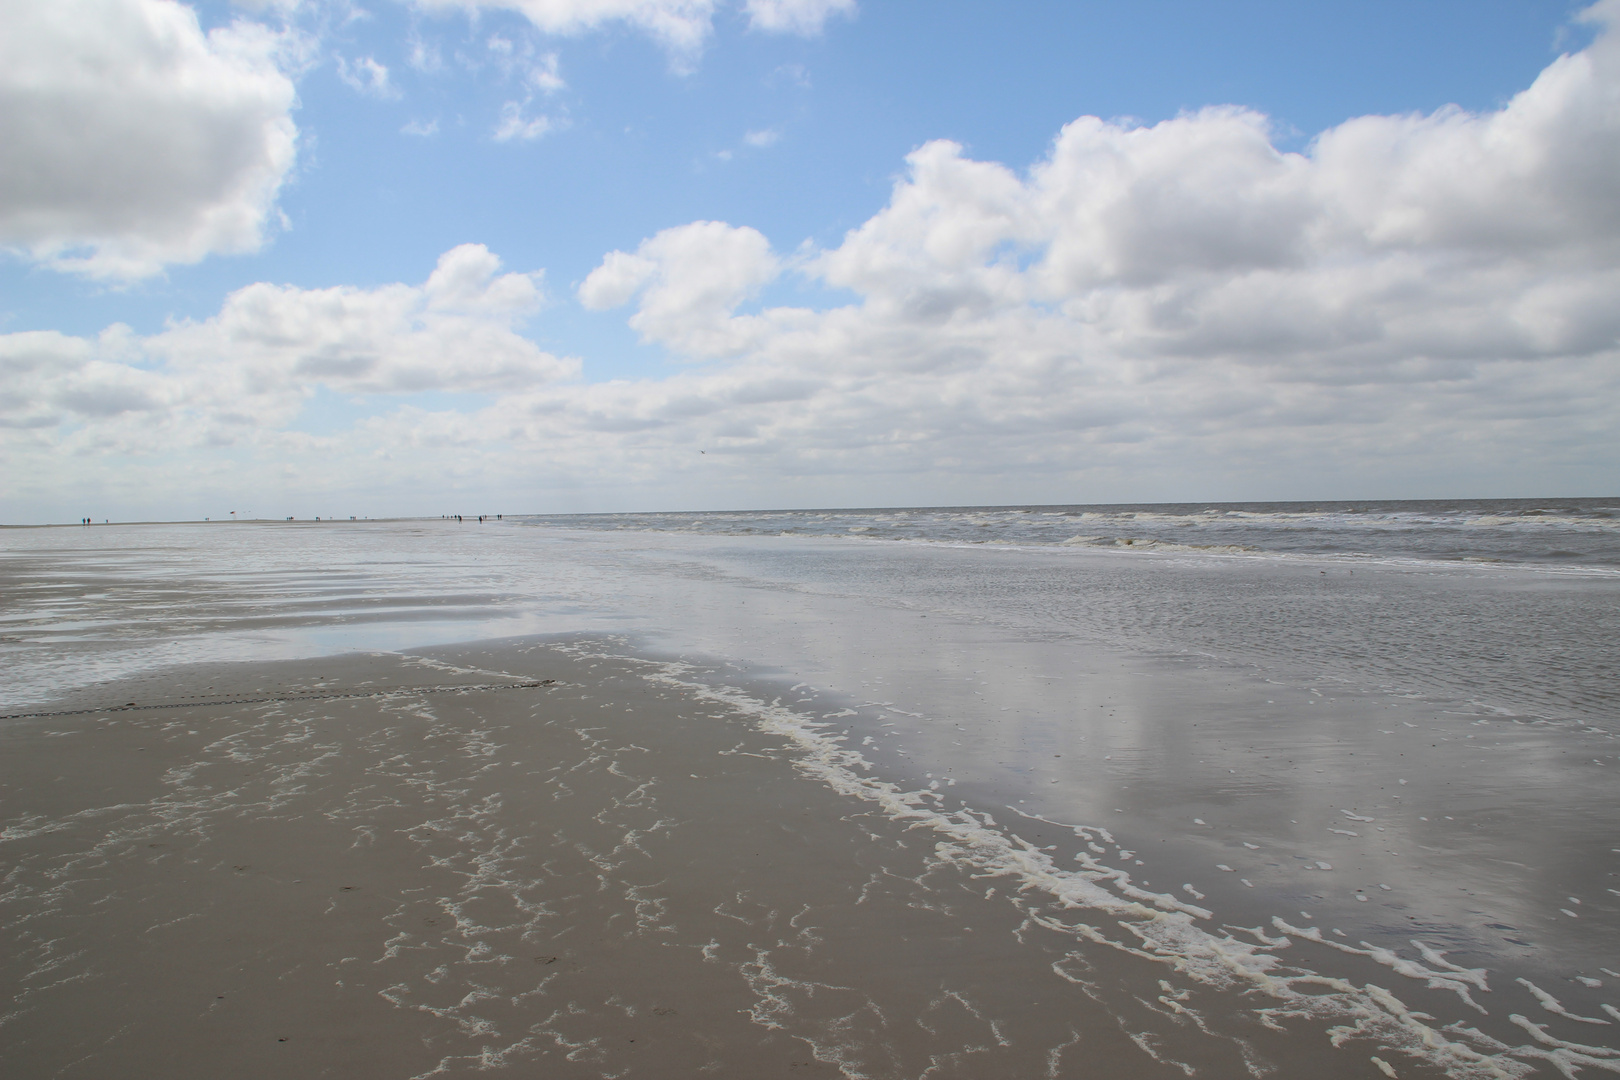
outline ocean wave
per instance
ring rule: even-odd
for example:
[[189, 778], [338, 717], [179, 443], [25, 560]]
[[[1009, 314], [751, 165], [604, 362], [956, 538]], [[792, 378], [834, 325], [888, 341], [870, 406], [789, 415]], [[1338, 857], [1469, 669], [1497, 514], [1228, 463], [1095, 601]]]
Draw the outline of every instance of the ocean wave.
[[1118, 547], [1143, 550], [1333, 557], [1413, 558], [1435, 562], [1471, 561], [1532, 566], [1620, 567], [1620, 509], [1609, 500], [1570, 501], [1502, 500], [1449, 503], [1160, 505], [955, 507], [557, 516], [526, 518], [525, 523], [555, 527], [723, 535], [857, 536], [942, 543], [982, 544], [989, 535], [1001, 546]]

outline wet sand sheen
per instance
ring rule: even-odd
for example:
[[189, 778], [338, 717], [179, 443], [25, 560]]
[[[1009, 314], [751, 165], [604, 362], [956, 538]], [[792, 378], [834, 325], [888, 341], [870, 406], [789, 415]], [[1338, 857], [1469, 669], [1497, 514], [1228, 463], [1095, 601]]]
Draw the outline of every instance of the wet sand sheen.
[[[1049, 855], [968, 815], [946, 816], [940, 799], [863, 780], [859, 763], [780, 704], [700, 689], [672, 665], [635, 656], [614, 641], [573, 639], [169, 671], [122, 683], [103, 702], [149, 703], [391, 691], [399, 693], [129, 711], [13, 722], [4, 731], [3, 1016], [0, 1063], [7, 1075], [324, 1076], [415, 1077], [542, 1069], [545, 1076], [1097, 1076], [1380, 1075], [1379, 1054], [1405, 1075], [1511, 1075], [1524, 1064], [1455, 1049], [1425, 1063], [1398, 1051], [1421, 1049], [1427, 1028], [1407, 1012], [1456, 991], [1419, 981], [1397, 1000], [1352, 980], [1293, 979], [1262, 946], [1290, 948], [1275, 927], [1250, 932], [1247, 948], [1200, 913], [1103, 873], [1057, 872]], [[1468, 973], [1436, 957], [1431, 972], [1468, 988]], [[1106, 841], [1096, 829], [1070, 843]]]
[[[175, 698], [378, 685], [489, 683], [486, 665], [559, 682], [532, 690], [127, 712], [79, 722], [35, 721], [7, 731], [6, 802], [33, 819], [10, 830], [5, 1069], [9, 1075], [443, 1076], [543, 1062], [549, 1075], [837, 1075], [839, 1062], [871, 1075], [915, 1074], [932, 1058], [959, 1055], [971, 1071], [1044, 1066], [1052, 1046], [1002, 1046], [1018, 1019], [974, 1016], [975, 1002], [1011, 978], [1004, 936], [1018, 921], [989, 903], [971, 930], [940, 911], [910, 910], [918, 859], [892, 824], [793, 774], [779, 746], [719, 708], [659, 690], [623, 665], [545, 651], [459, 658], [456, 670], [390, 655], [184, 672], [142, 688]], [[1158, 1071], [1116, 1028], [1087, 1035], [1087, 1058]]]

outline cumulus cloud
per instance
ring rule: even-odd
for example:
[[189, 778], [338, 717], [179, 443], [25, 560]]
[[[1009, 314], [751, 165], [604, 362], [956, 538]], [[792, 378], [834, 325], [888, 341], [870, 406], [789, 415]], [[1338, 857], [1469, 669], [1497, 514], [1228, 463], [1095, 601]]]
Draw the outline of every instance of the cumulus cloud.
[[295, 39], [246, 20], [203, 34], [192, 9], [168, 0], [0, 0], [0, 146], [0, 244], [57, 268], [109, 279], [135, 279], [158, 273], [165, 264], [195, 262], [213, 253], [253, 251], [263, 243], [278, 191], [295, 160], [297, 131], [291, 117], [296, 92], [281, 66]]
[[[105, 438], [139, 414], [149, 435], [191, 408], [225, 431], [238, 401], [277, 403], [288, 417], [311, 384], [369, 393], [427, 385], [492, 388], [497, 400], [475, 411], [405, 409], [372, 418], [319, 444], [319, 457], [365, 465], [386, 454], [424, 470], [476, 467], [506, 490], [588, 486], [607, 502], [890, 502], [1364, 495], [1596, 489], [1620, 468], [1620, 157], [1620, 0], [1594, 10], [1603, 28], [1590, 48], [1560, 58], [1499, 110], [1361, 117], [1322, 133], [1301, 153], [1279, 151], [1264, 116], [1234, 107], [1210, 108], [1148, 126], [1081, 117], [1058, 132], [1047, 154], [1025, 170], [973, 159], [952, 142], [931, 142], [912, 153], [885, 206], [830, 248], [781, 257], [756, 229], [710, 220], [675, 226], [606, 257], [577, 289], [581, 305], [600, 312], [624, 307], [641, 338], [699, 363], [657, 378], [586, 384], [516, 334], [517, 318], [538, 300], [533, 278], [499, 274], [483, 249], [456, 249], [425, 286], [363, 291], [253, 287], [233, 296], [216, 318], [137, 341], [18, 334], [0, 340], [20, 390], [4, 399], [9, 446]], [[819, 309], [748, 305], [796, 279], [823, 296], [848, 296]], [[291, 440], [272, 418], [257, 428]], [[475, 331], [493, 344], [468, 350]]]
[[201, 322], [176, 325], [141, 342], [143, 353], [162, 362], [163, 371], [184, 383], [192, 406], [231, 411], [231, 402], [254, 401], [269, 414], [291, 415], [315, 385], [348, 394], [398, 394], [431, 390], [482, 391], [516, 390], [570, 375], [575, 365], [545, 353], [515, 330], [518, 323], [536, 311], [542, 296], [537, 274], [499, 274], [500, 261], [482, 245], [467, 244], [445, 253], [424, 286], [393, 285], [367, 290], [344, 287], [309, 290], [259, 283], [231, 293], [216, 316]]
[[95, 420], [157, 410], [172, 402], [172, 386], [162, 378], [129, 363], [131, 334], [127, 327], [117, 324], [92, 341], [49, 331], [0, 335], [0, 429], [39, 429], [55, 427], [68, 417]]
[[410, 394], [425, 391], [514, 392], [577, 374], [578, 362], [550, 356], [518, 331], [543, 302], [540, 274], [501, 273], [499, 259], [481, 245], [466, 244], [446, 252], [424, 284], [309, 289], [258, 283], [229, 294], [217, 315], [203, 321], [175, 323], [159, 333], [139, 338], [121, 325], [92, 340], [47, 331], [0, 335], [0, 428], [33, 432], [38, 439], [75, 445], [91, 438], [122, 440], [145, 447], [245, 441], [295, 418], [317, 386], [348, 395]]
[[768, 32], [797, 34], [804, 36], [812, 36], [821, 33], [827, 19], [835, 15], [852, 16], [856, 9], [855, 0], [746, 0], [745, 6], [752, 28]]
[[949, 141], [915, 150], [885, 207], [832, 248], [792, 262], [811, 284], [851, 290], [856, 302], [826, 310], [770, 309], [738, 316], [736, 307], [784, 269], [763, 236], [713, 221], [662, 231], [631, 252], [611, 252], [578, 290], [582, 304], [599, 310], [634, 303], [629, 322], [646, 339], [697, 359], [729, 356], [729, 364], [655, 381], [565, 389], [571, 407], [548, 409], [545, 423], [593, 440], [615, 462], [685, 442], [774, 475], [919, 476], [1074, 475], [1114, 469], [1162, 477], [1210, 468], [1276, 474], [1339, 468], [1346, 461], [1390, 477], [1415, 468], [1444, 468], [1486, 479], [1523, 466], [1616, 453], [1620, 400], [1620, 202], [1620, 42], [1606, 29], [1589, 49], [1559, 59], [1499, 111], [1361, 117], [1323, 133], [1301, 154], [1276, 149], [1266, 116], [1234, 107], [1210, 108], [1148, 126], [1082, 117], [1061, 130], [1047, 155], [1025, 172], [971, 158]]
[[746, 347], [759, 330], [757, 320], [734, 317], [733, 310], [779, 274], [780, 264], [767, 239], [756, 230], [707, 220], [662, 231], [641, 244], [634, 255], [615, 251], [580, 285], [579, 296], [585, 307], [599, 310], [624, 304], [639, 293], [639, 306], [629, 323], [645, 340], [659, 342], [685, 354], [705, 357], [734, 353]]
[[1294, 380], [1384, 379], [1392, 370], [1574, 355], [1614, 349], [1620, 318], [1600, 301], [1620, 267], [1620, 44], [1607, 32], [1589, 50], [1559, 59], [1501, 110], [1480, 115], [1449, 107], [1429, 115], [1358, 118], [1321, 134], [1304, 153], [1282, 153], [1271, 144], [1266, 117], [1237, 108], [1211, 108], [1148, 127], [1081, 118], [1063, 129], [1046, 158], [1022, 177], [997, 164], [968, 160], [954, 143], [932, 143], [916, 151], [888, 206], [813, 265], [824, 281], [860, 291], [868, 314], [921, 326], [951, 324], [1016, 311], [1055, 312], [1088, 355], [1159, 361], [1194, 359], [1283, 367]]

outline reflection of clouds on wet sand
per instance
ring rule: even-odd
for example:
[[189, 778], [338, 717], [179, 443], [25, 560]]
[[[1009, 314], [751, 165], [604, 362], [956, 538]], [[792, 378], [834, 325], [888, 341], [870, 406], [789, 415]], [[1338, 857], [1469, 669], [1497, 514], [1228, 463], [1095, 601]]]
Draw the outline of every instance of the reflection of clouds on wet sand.
[[[544, 1061], [560, 1075], [596, 1076], [836, 1065], [853, 1076], [920, 1072], [934, 1058], [1032, 1067], [1075, 1035], [1049, 1015], [1001, 1017], [1008, 941], [1019, 920], [970, 893], [950, 901], [922, 882], [930, 860], [881, 817], [793, 774], [782, 739], [762, 735], [729, 708], [644, 677], [665, 667], [548, 652], [495, 659], [562, 678], [526, 703], [514, 694], [416, 695], [232, 708], [158, 710], [20, 730], [35, 764], [104, 770], [118, 799], [82, 809], [101, 789], [63, 789], [12, 777], [19, 804], [43, 809], [8, 823], [8, 1062], [26, 1075], [113, 1060], [135, 1072], [179, 1057], [181, 1072], [284, 1075], [366, 1054], [365, 1075], [441, 1076]], [[343, 681], [412, 678], [411, 664], [378, 657], [294, 666], [300, 690], [312, 669]], [[1128, 1038], [1101, 1034], [1092, 1051], [1125, 1064], [1142, 1056]], [[964, 903], [991, 916], [959, 926]], [[490, 672], [459, 667], [470, 681], [487, 682]]]
[[181, 699], [205, 688], [293, 696], [325, 688], [557, 682], [502, 691], [366, 696], [48, 719], [12, 727], [6, 821], [4, 1062], [20, 1076], [102, 1067], [267, 1077], [338, 1067], [403, 1078], [539, 1067], [557, 1076], [759, 1075], [788, 1067], [851, 1076], [1259, 1075], [1269, 1068], [1362, 1077], [1373, 1055], [1403, 1075], [1522, 1076], [1539, 1063], [1567, 1069], [1615, 1059], [1590, 1016], [1539, 984], [1507, 986], [1423, 941], [1397, 950], [1359, 944], [1280, 914], [1247, 928], [1225, 923], [1195, 890], [1147, 882], [1125, 841], [1096, 824], [961, 805], [954, 787], [896, 787], [842, 733], [852, 718], [809, 689], [732, 683], [720, 672], [638, 656], [609, 641], [578, 640], [171, 673], [163, 685]]

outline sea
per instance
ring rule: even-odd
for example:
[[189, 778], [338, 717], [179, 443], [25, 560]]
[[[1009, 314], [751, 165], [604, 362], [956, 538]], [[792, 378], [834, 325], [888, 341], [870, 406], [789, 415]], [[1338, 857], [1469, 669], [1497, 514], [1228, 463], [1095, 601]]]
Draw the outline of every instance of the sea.
[[1154, 1015], [1193, 1074], [1197, 1040], [1292, 1017], [1323, 1050], [1360, 1038], [1368, 1075], [1589, 1076], [1620, 1068], [1620, 497], [1498, 500], [883, 508], [526, 516], [477, 506], [430, 518], [104, 524], [0, 529], [0, 714], [20, 718], [133, 674], [189, 663], [331, 655], [512, 638], [588, 639], [681, 667], [683, 686], [749, 708], [804, 761], [803, 776], [860, 800], [881, 789], [892, 812], [918, 814], [1014, 896], [1047, 898], [1077, 912], [1064, 932], [1111, 945], [1126, 962], [1173, 974], [1226, 1002], [1189, 1020], [1169, 981]]

